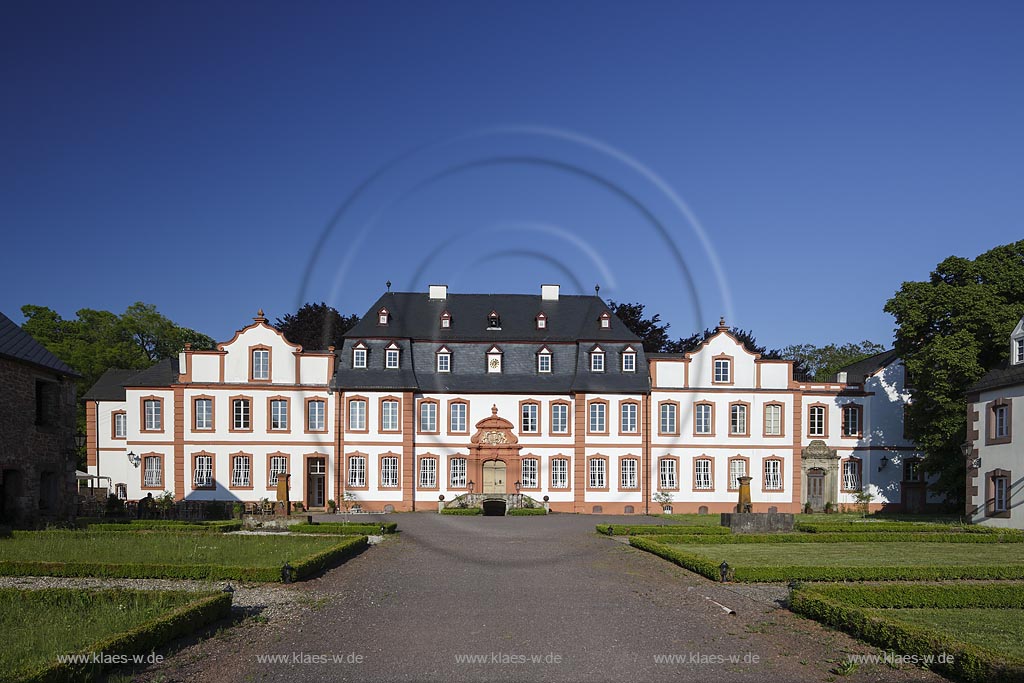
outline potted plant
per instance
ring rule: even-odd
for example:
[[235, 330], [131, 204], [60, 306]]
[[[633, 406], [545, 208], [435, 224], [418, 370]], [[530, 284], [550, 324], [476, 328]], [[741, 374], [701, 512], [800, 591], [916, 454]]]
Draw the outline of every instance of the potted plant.
[[337, 506], [335, 499], [329, 499], [327, 502], [328, 513], [333, 514], [336, 512]]
[[653, 497], [653, 501], [661, 505], [663, 509], [663, 514], [672, 514], [672, 506], [671, 506], [673, 497], [671, 493], [664, 491], [658, 491]]

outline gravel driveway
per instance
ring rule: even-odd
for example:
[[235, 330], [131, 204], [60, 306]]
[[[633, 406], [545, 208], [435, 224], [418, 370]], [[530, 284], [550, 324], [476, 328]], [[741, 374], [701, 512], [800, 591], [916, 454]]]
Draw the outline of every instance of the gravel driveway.
[[285, 618], [251, 619], [171, 654], [165, 663], [137, 672], [136, 680], [227, 682], [232, 681], [700, 681], [941, 681], [940, 677], [921, 669], [865, 665], [841, 678], [830, 672], [851, 653], [872, 653], [873, 649], [778, 607], [785, 590], [776, 586], [731, 586], [716, 584], [620, 542], [594, 533], [594, 524], [625, 520], [608, 516], [554, 515], [546, 517], [462, 517], [425, 514], [390, 515], [402, 531], [320, 578], [280, 590], [305, 592], [310, 599], [294, 601]]

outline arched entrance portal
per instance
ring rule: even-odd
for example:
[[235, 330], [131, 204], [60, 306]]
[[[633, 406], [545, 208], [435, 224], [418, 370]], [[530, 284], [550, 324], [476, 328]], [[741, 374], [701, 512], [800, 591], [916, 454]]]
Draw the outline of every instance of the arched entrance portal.
[[491, 460], [483, 463], [483, 488], [482, 492], [485, 494], [491, 493], [504, 494], [506, 490], [507, 471], [505, 462], [498, 460]]

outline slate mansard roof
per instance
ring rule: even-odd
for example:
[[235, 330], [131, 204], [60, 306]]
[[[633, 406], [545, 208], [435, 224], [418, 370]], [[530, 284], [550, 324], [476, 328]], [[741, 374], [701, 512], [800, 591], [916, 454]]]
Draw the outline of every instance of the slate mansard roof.
[[138, 370], [115, 368], [108, 369], [83, 396], [82, 400], [115, 401], [123, 401], [126, 397], [126, 387], [169, 387], [177, 381], [179, 369], [178, 359], [165, 359], [146, 369]]
[[967, 394], [979, 393], [983, 391], [1017, 385], [1024, 384], [1024, 364], [1012, 365], [1004, 359], [998, 366], [989, 371], [973, 385], [967, 389]]
[[863, 384], [866, 378], [881, 369], [887, 366], [897, 359], [898, 355], [894, 349], [890, 349], [868, 357], [840, 368], [839, 372], [846, 372], [847, 376], [847, 383], [852, 384]]
[[80, 375], [42, 345], [20, 327], [0, 312], [0, 356], [27, 363], [68, 376], [76, 377]]
[[[378, 299], [359, 323], [346, 334], [344, 346], [338, 353], [337, 371], [332, 387], [338, 390], [405, 390], [446, 393], [559, 393], [582, 392], [640, 393], [650, 391], [649, 376], [641, 339], [612, 314], [607, 329], [600, 328], [601, 315], [611, 311], [598, 296], [567, 295], [554, 300], [535, 295], [452, 294], [432, 300], [427, 293], [387, 293]], [[400, 349], [400, 368], [384, 369], [385, 348], [394, 342]], [[502, 373], [487, 373], [487, 353], [496, 345], [502, 354]], [[367, 368], [352, 368], [352, 349], [358, 343], [364, 344], [368, 352]], [[596, 344], [605, 354], [605, 372], [590, 372], [590, 353]], [[551, 373], [537, 373], [537, 354], [543, 346], [553, 355]], [[451, 372], [436, 373], [436, 353], [444, 346], [451, 354]], [[621, 371], [621, 353], [629, 346], [636, 355], [636, 368], [633, 373]], [[500, 317], [500, 329], [489, 329], [487, 320], [492, 311]], [[389, 315], [389, 325], [378, 325], [378, 313], [385, 308]], [[441, 328], [441, 315], [446, 312], [451, 316], [451, 327]], [[546, 328], [537, 329], [536, 319], [541, 312], [546, 316]]]

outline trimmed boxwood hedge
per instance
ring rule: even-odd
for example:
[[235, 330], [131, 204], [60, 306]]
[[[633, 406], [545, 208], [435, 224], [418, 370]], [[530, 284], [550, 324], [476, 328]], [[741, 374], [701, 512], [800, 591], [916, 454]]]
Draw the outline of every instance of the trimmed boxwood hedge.
[[463, 515], [467, 516], [478, 515], [482, 515], [484, 511], [480, 508], [443, 508], [440, 512], [440, 514], [449, 515]]
[[958, 533], [1011, 535], [1024, 536], [1024, 532], [1017, 530], [1013, 530], [984, 526], [890, 521], [884, 522], [861, 522], [853, 521], [815, 522], [797, 521], [795, 525], [796, 530], [809, 533], [859, 533], [900, 532], [931, 533]]
[[185, 531], [215, 533], [224, 533], [242, 530], [242, 523], [237, 521], [199, 522], [195, 523], [175, 522], [168, 523], [162, 520], [139, 520], [128, 523], [93, 523], [84, 528], [90, 532], [99, 531], [157, 531], [168, 532]]
[[692, 526], [670, 525], [616, 525], [606, 524], [596, 526], [597, 531], [604, 534], [617, 536], [634, 535], [677, 535], [681, 536], [698, 535], [710, 535], [715, 536], [730, 535], [731, 531], [728, 527], [716, 526]]
[[[148, 653], [178, 638], [191, 635], [206, 625], [230, 616], [232, 599], [230, 593], [220, 592], [205, 593], [188, 593], [194, 600], [126, 632], [117, 634], [94, 643], [76, 654], [101, 652], [105, 655], [130, 655]], [[105, 668], [99, 663], [55, 663], [31, 672], [17, 679], [18, 683], [46, 683], [71, 682], [89, 679]], [[59, 592], [88, 594], [107, 593], [125, 593], [122, 589], [99, 591], [92, 589], [45, 589], [40, 591], [21, 591], [21, 598], [45, 600], [48, 595], [55, 595]]]
[[547, 511], [543, 508], [514, 508], [507, 510], [507, 516], [529, 516], [546, 515]]
[[[0, 560], [0, 576], [40, 576], [126, 578], [157, 578], [223, 580], [231, 579], [256, 582], [282, 582], [281, 567], [228, 566], [203, 564], [199, 565], [84, 562], [53, 562]], [[298, 561], [293, 566], [295, 580], [303, 580], [360, 553], [368, 547], [367, 536], [348, 537], [335, 545]]]
[[880, 532], [876, 533], [859, 533], [855, 535], [843, 533], [810, 533], [750, 534], [695, 534], [687, 532], [676, 535], [666, 534], [659, 539], [664, 543], [710, 544], [778, 544], [801, 543], [837, 543], [898, 542], [951, 543], [978, 543], [982, 544], [1005, 543], [1024, 543], [1024, 536], [999, 534], [923, 533]]
[[397, 522], [388, 522], [377, 524], [369, 523], [315, 522], [311, 524], [298, 524], [287, 527], [287, 531], [296, 533], [327, 534], [368, 535], [380, 535], [382, 526], [385, 534], [395, 533], [397, 529]]
[[[733, 580], [743, 582], [830, 581], [916, 581], [972, 579], [1024, 579], [1024, 565], [982, 565], [978, 566], [857, 566], [853, 567], [815, 566], [761, 566], [747, 567], [739, 566], [731, 568]], [[710, 544], [720, 542], [718, 537], [682, 537], [630, 536], [630, 545], [659, 556], [682, 567], [716, 581], [720, 580], [719, 565], [704, 556], [671, 547], [668, 543]]]
[[841, 630], [875, 645], [907, 655], [934, 656], [938, 653], [952, 654], [952, 661], [933, 661], [931, 668], [972, 683], [987, 681], [1024, 681], [1024, 660], [1010, 659], [1003, 653], [996, 653], [981, 647], [960, 641], [946, 634], [925, 627], [905, 623], [884, 614], [869, 612], [864, 608], [902, 607], [953, 608], [981, 607], [986, 608], [1024, 608], [1024, 591], [1021, 587], [996, 585], [914, 586], [901, 585], [894, 587], [801, 586], [791, 594], [790, 608], [794, 611]]

